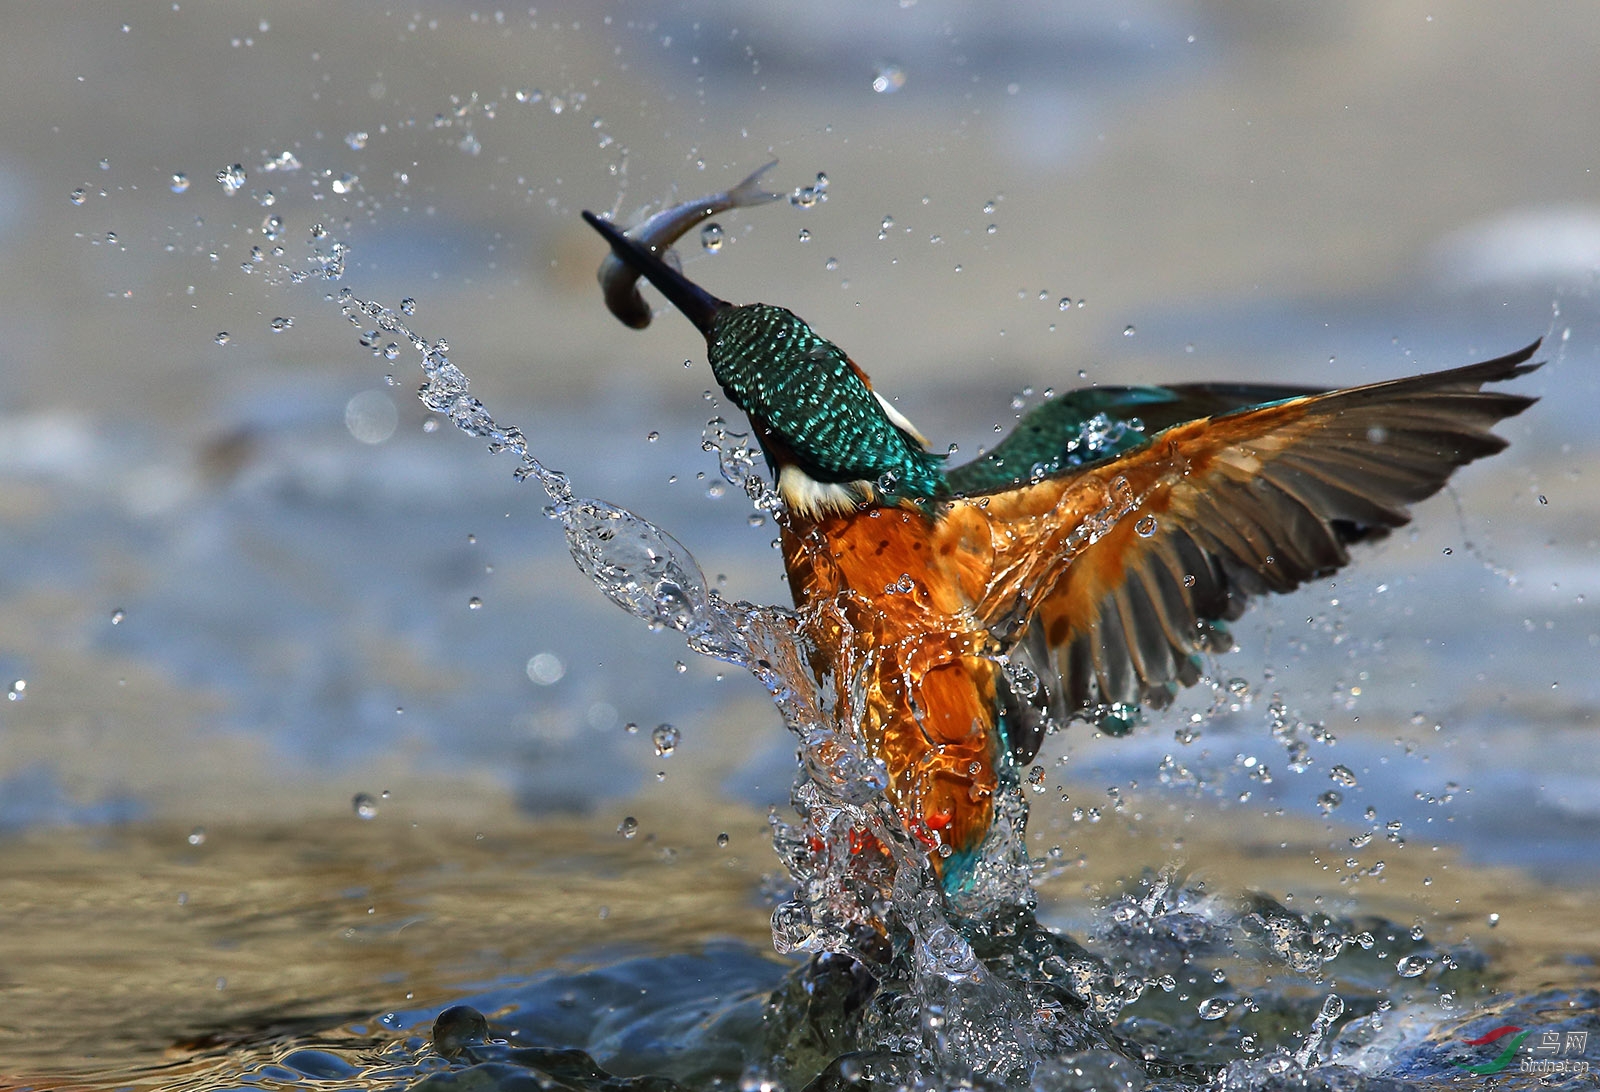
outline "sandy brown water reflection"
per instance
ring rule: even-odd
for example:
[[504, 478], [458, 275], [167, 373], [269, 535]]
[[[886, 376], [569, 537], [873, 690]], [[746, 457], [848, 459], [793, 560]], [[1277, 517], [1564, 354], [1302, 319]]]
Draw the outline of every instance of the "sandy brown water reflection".
[[[608, 820], [532, 821], [505, 814], [465, 828], [434, 816], [413, 820], [396, 804], [365, 823], [346, 811], [286, 822], [211, 827], [197, 846], [191, 830], [162, 826], [35, 832], [0, 845], [0, 902], [7, 916], [0, 951], [7, 1014], [0, 1031], [5, 1087], [216, 1087], [298, 1049], [324, 1049], [353, 1066], [342, 1087], [367, 1087], [355, 1070], [386, 1057], [398, 1066], [414, 1057], [402, 1044], [419, 1029], [389, 1013], [428, 1014], [493, 984], [524, 980], [551, 968], [575, 969], [644, 953], [692, 952], [715, 940], [743, 941], [759, 952], [770, 944], [760, 879], [771, 864], [763, 813], [729, 807], [697, 808], [691, 817], [641, 801], [637, 836], [622, 838]], [[1043, 917], [1070, 926], [1088, 926], [1099, 902], [1142, 868], [1197, 861], [1189, 876], [1225, 898], [1260, 889], [1301, 910], [1350, 910], [1353, 890], [1331, 878], [1325, 830], [1290, 819], [1230, 833], [1227, 818], [1134, 798], [1138, 821], [1118, 816], [1068, 833], [1063, 849], [1086, 856], [1041, 885]], [[1516, 994], [1592, 983], [1600, 946], [1594, 889], [1538, 887], [1507, 871], [1463, 866], [1452, 853], [1416, 846], [1388, 853], [1384, 877], [1359, 884], [1359, 909], [1405, 925], [1422, 922], [1435, 945], [1467, 941], [1489, 955], [1496, 987]], [[1040, 829], [1034, 847], [1043, 853], [1056, 832]], [[712, 831], [730, 833], [728, 846], [717, 846]]]

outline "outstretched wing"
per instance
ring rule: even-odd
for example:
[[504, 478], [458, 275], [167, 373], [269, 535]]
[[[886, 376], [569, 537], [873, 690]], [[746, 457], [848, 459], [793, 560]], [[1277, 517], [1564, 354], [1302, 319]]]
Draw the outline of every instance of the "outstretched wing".
[[[1199, 675], [1199, 654], [1229, 644], [1214, 622], [1238, 616], [1249, 596], [1286, 591], [1346, 564], [1348, 543], [1383, 534], [1410, 519], [1405, 507], [1437, 492], [1455, 469], [1507, 446], [1490, 428], [1532, 404], [1533, 398], [1482, 389], [1531, 371], [1536, 343], [1508, 356], [1468, 367], [1343, 390], [1303, 396], [1167, 427], [1139, 448], [1108, 461], [1025, 486], [951, 501], [946, 522], [971, 556], [979, 556], [978, 535], [989, 538], [984, 589], [975, 596], [981, 620], [1003, 634], [1024, 632], [1037, 653], [1047, 653], [1060, 680], [1055, 708], [1068, 715], [1117, 704], [1162, 706]], [[1025, 738], [1012, 742], [1026, 760], [1039, 742]]]
[[1196, 383], [1134, 387], [1102, 386], [1069, 391], [1047, 400], [1028, 412], [999, 444], [974, 460], [945, 470], [946, 483], [951, 495], [965, 496], [1007, 489], [1109, 459], [1142, 446], [1150, 435], [1173, 425], [1293, 397], [1323, 393], [1323, 387], [1226, 383]]

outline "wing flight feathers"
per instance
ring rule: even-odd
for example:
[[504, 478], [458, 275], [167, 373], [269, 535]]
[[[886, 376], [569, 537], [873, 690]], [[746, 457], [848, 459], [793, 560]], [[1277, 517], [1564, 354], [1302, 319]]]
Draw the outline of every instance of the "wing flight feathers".
[[979, 618], [999, 632], [1026, 632], [1035, 658], [1047, 651], [1060, 684], [1052, 705], [1068, 716], [1121, 704], [1163, 706], [1200, 675], [1199, 654], [1232, 646], [1221, 623], [1240, 615], [1248, 597], [1289, 590], [1346, 564], [1349, 544], [1385, 534], [1409, 520], [1408, 506], [1436, 493], [1457, 468], [1507, 446], [1491, 427], [1533, 404], [1530, 397], [1482, 389], [1530, 372], [1537, 342], [1513, 354], [1469, 367], [1330, 392], [1305, 395], [1167, 427], [1131, 453], [1027, 485], [952, 501], [944, 523], [969, 542], [981, 521], [993, 539], [987, 582], [971, 589]]

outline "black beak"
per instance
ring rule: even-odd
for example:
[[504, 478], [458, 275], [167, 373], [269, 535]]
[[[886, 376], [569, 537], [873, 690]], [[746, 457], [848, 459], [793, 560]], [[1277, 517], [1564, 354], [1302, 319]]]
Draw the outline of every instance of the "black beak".
[[617, 258], [649, 281], [704, 334], [709, 336], [713, 316], [732, 305], [708, 293], [663, 262], [654, 252], [629, 238], [611, 224], [586, 209], [581, 217], [606, 239]]

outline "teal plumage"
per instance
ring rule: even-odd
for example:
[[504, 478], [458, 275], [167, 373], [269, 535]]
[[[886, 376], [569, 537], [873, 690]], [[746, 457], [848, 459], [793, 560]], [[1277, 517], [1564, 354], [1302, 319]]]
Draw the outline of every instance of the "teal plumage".
[[865, 482], [887, 496], [926, 500], [946, 494], [941, 458], [926, 451], [919, 440], [893, 421], [845, 353], [785, 308], [756, 304], [722, 309], [713, 316], [707, 338], [711, 369], [728, 396], [759, 427], [759, 436], [770, 466], [794, 461], [810, 477], [821, 483]]
[[1173, 424], [1317, 392], [1314, 388], [1241, 384], [1181, 384], [1168, 387], [1100, 387], [1068, 392], [1037, 407], [994, 449], [966, 464], [946, 468], [943, 457], [926, 451], [920, 438], [894, 421], [847, 355], [786, 308], [765, 304], [723, 307], [710, 315], [707, 341], [712, 371], [728, 397], [756, 423], [763, 449], [773, 467], [794, 463], [817, 483], [866, 483], [886, 499], [932, 500], [994, 492], [1123, 455], [1147, 443], [1148, 437]]
[[1023, 416], [1016, 428], [991, 450], [972, 461], [946, 470], [946, 481], [952, 494], [965, 496], [998, 491], [1116, 457], [1142, 446], [1152, 436], [1171, 425], [1320, 392], [1321, 388], [1225, 383], [1135, 387], [1111, 386], [1072, 390], [1046, 401]]

